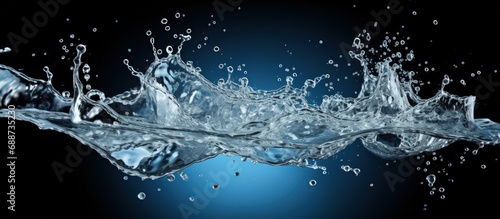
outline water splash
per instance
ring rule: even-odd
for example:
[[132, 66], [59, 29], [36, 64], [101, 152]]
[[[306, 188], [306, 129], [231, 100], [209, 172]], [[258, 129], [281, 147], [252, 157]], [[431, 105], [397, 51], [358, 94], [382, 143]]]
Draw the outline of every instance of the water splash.
[[[412, 73], [404, 70], [402, 62], [413, 59], [413, 52], [403, 55], [399, 53], [377, 62], [368, 57], [370, 53], [361, 36], [353, 41], [354, 50], [349, 54], [361, 64], [364, 81], [356, 98], [344, 97], [338, 94], [324, 97], [320, 105], [310, 104], [306, 97], [311, 89], [330, 75], [305, 80], [301, 88], [292, 87], [293, 78], [287, 78], [287, 84], [276, 90], [256, 90], [249, 86], [246, 78], [240, 79], [240, 84], [233, 82], [230, 77], [215, 85], [202, 76], [201, 69], [183, 61], [180, 55], [183, 43], [190, 40], [191, 36], [180, 34], [181, 43], [176, 54], [171, 46], [166, 47], [167, 56], [160, 58], [161, 52], [154, 45], [154, 38], [150, 38], [155, 59], [144, 72], [136, 70], [124, 59], [124, 63], [142, 86], [111, 97], [106, 97], [103, 92], [92, 88], [85, 92], [80, 77], [80, 71], [87, 75], [90, 67], [82, 64], [81, 59], [86, 51], [86, 45], [78, 45], [73, 70], [73, 98], [67, 92], [59, 93], [51, 84], [52, 73], [47, 81], [31, 78], [13, 68], [0, 64], [0, 93], [1, 101], [0, 117], [8, 117], [6, 108], [10, 105], [16, 106], [18, 119], [35, 123], [40, 129], [50, 129], [67, 134], [94, 149], [125, 173], [141, 177], [154, 179], [164, 176], [172, 182], [175, 174], [194, 163], [215, 157], [220, 154], [237, 155], [261, 163], [273, 165], [289, 165], [308, 166], [308, 159], [322, 159], [329, 158], [359, 139], [368, 150], [383, 158], [401, 158], [440, 149], [458, 140], [465, 140], [484, 145], [491, 145], [500, 143], [500, 125], [488, 119], [473, 119], [474, 96], [459, 97], [443, 90], [450, 80], [445, 76], [441, 89], [434, 97], [423, 99], [417, 95], [418, 89], [412, 86]], [[383, 47], [388, 47], [388, 42], [384, 41]]]

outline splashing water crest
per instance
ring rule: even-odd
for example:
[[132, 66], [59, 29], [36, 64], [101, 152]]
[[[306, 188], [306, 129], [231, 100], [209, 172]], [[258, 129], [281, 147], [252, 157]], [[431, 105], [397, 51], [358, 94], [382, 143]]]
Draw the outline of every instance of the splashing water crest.
[[[360, 36], [353, 41], [353, 47], [357, 49], [350, 52], [351, 57], [357, 59], [363, 68], [363, 83], [357, 97], [349, 99], [338, 94], [324, 97], [320, 105], [310, 104], [306, 98], [310, 90], [329, 75], [306, 80], [301, 88], [292, 87], [293, 77], [288, 77], [286, 85], [276, 90], [256, 90], [248, 85], [248, 79], [242, 78], [238, 84], [229, 79], [215, 85], [201, 75], [201, 69], [185, 63], [180, 56], [183, 43], [190, 40], [190, 35], [180, 35], [182, 41], [176, 54], [171, 46], [166, 47], [167, 56], [160, 58], [161, 52], [154, 47], [154, 38], [149, 38], [155, 58], [145, 72], [137, 71], [124, 60], [131, 73], [139, 79], [142, 86], [112, 97], [107, 97], [100, 90], [90, 89], [85, 93], [79, 76], [81, 69], [87, 81], [90, 67], [82, 64], [81, 59], [86, 51], [86, 45], [78, 45], [73, 70], [73, 98], [66, 91], [62, 94], [51, 85], [52, 73], [47, 69], [48, 80], [33, 79], [10, 67], [0, 64], [0, 93], [1, 101], [0, 117], [8, 117], [7, 106], [15, 105], [18, 119], [35, 123], [39, 128], [55, 130], [69, 135], [94, 149], [125, 173], [143, 178], [155, 179], [166, 175], [169, 182], [175, 179], [173, 174], [182, 170], [192, 164], [212, 158], [220, 154], [236, 155], [269, 165], [289, 165], [308, 166], [308, 159], [322, 159], [329, 158], [359, 139], [368, 150], [383, 158], [401, 158], [440, 149], [458, 140], [465, 140], [481, 144], [498, 144], [500, 140], [500, 125], [488, 119], [473, 119], [474, 96], [460, 97], [443, 91], [450, 78], [445, 77], [440, 91], [432, 98], [422, 99], [413, 91], [417, 88], [412, 87], [412, 74], [403, 69], [402, 62], [413, 58], [412, 51], [406, 57], [399, 54], [377, 62], [367, 57], [370, 53]], [[389, 47], [384, 40], [384, 48]], [[186, 180], [188, 176], [180, 175]]]

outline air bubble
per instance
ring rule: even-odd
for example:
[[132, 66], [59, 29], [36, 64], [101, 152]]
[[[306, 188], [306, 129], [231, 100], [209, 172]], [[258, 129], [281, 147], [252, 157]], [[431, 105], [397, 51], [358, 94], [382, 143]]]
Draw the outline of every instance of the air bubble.
[[310, 186], [315, 186], [317, 184], [316, 180], [310, 180], [309, 183]]
[[166, 18], [162, 18], [161, 20], [161, 24], [167, 24], [168, 23], [168, 19]]
[[220, 50], [218, 46], [214, 46], [213, 50], [214, 52], [218, 52]]

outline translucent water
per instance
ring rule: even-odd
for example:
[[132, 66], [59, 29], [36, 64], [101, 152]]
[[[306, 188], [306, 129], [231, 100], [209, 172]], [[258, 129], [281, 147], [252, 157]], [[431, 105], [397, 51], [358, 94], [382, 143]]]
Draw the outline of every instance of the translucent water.
[[[400, 158], [440, 149], [458, 140], [464, 140], [486, 145], [498, 144], [500, 140], [500, 125], [486, 118], [474, 119], [473, 112], [475, 97], [471, 96], [460, 97], [446, 92], [444, 88], [450, 79], [445, 76], [441, 90], [429, 99], [422, 99], [416, 93], [418, 87], [413, 87], [411, 73], [404, 70], [403, 61], [413, 58], [413, 53], [393, 55], [380, 61], [373, 61], [369, 56], [368, 48], [359, 37], [354, 40], [353, 45], [356, 50], [350, 52], [351, 57], [359, 61], [364, 81], [356, 97], [344, 97], [338, 94], [324, 97], [320, 105], [311, 104], [306, 100], [307, 93], [329, 75], [306, 80], [301, 88], [292, 87], [293, 77], [288, 77], [286, 85], [276, 90], [256, 90], [248, 85], [248, 79], [242, 77], [237, 84], [230, 79], [213, 84], [200, 73], [201, 69], [183, 61], [180, 55], [182, 43], [189, 40], [191, 36], [180, 34], [182, 41], [176, 54], [170, 45], [165, 50], [167, 54], [163, 58], [154, 45], [154, 38], [151, 37], [155, 58], [145, 72], [136, 71], [125, 59], [124, 63], [141, 84], [140, 88], [130, 90], [116, 96], [108, 97], [100, 91], [93, 89], [85, 90], [80, 78], [91, 69], [80, 61], [86, 50], [86, 45], [78, 45], [73, 70], [73, 95], [55, 90], [50, 80], [34, 79], [8, 66], [0, 65], [0, 93], [1, 101], [0, 117], [8, 117], [8, 105], [15, 105], [17, 119], [34, 123], [40, 128], [58, 131], [71, 136], [94, 149], [125, 173], [141, 177], [154, 179], [164, 176], [170, 181], [174, 180], [174, 174], [194, 163], [203, 161], [221, 154], [236, 155], [264, 164], [308, 166], [307, 159], [327, 159], [359, 139], [368, 150], [383, 158]], [[54, 75], [47, 69], [47, 75]]]

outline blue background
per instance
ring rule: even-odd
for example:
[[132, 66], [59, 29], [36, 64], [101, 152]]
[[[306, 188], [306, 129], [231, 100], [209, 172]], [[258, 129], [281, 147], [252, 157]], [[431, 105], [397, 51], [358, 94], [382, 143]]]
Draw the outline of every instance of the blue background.
[[[165, 178], [150, 180], [128, 177], [95, 152], [81, 156], [81, 163], [71, 168], [73, 172], [64, 174], [62, 183], [58, 180], [51, 166], [54, 162], [65, 164], [69, 148], [79, 147], [77, 141], [59, 133], [39, 129], [31, 124], [19, 122], [18, 127], [18, 211], [11, 218], [20, 218], [37, 206], [42, 209], [36, 213], [41, 216], [80, 216], [98, 218], [183, 218], [179, 206], [193, 213], [189, 218], [428, 218], [456, 213], [463, 216], [480, 218], [496, 212], [494, 199], [499, 195], [499, 145], [482, 148], [476, 156], [470, 153], [478, 146], [468, 142], [457, 142], [433, 154], [429, 152], [420, 155], [421, 161], [416, 164], [413, 157], [400, 160], [383, 160], [370, 153], [358, 141], [331, 158], [318, 161], [318, 165], [327, 167], [327, 172], [293, 166], [270, 166], [223, 155], [191, 166], [184, 170], [190, 178], [184, 182], [177, 173], [175, 182], [168, 182]], [[153, 58], [146, 31], [151, 29], [158, 49], [179, 44], [171, 35], [191, 28], [193, 39], [184, 45], [182, 59], [202, 68], [202, 74], [214, 83], [220, 78], [227, 79], [227, 70], [217, 68], [221, 62], [235, 67], [244, 63], [247, 74], [235, 70], [232, 78], [247, 77], [254, 89], [276, 89], [285, 84], [285, 77], [293, 73], [283, 69], [296, 67], [294, 85], [299, 88], [305, 80], [329, 73], [335, 91], [326, 90], [323, 82], [311, 92], [310, 101], [321, 101], [322, 95], [340, 93], [345, 96], [354, 96], [362, 81], [351, 73], [361, 69], [354, 61], [350, 67], [339, 46], [343, 42], [350, 44], [356, 34], [355, 27], [362, 28], [375, 19], [370, 12], [384, 10], [388, 1], [373, 1], [369, 4], [356, 1], [340, 1], [329, 3], [309, 1], [299, 3], [243, 0], [233, 11], [225, 11], [221, 22], [211, 1], [155, 2], [142, 1], [134, 4], [107, 5], [85, 1], [72, 1], [60, 7], [58, 13], [16, 52], [0, 54], [0, 62], [22, 70], [34, 78], [46, 78], [41, 68], [47, 64], [54, 73], [54, 86], [59, 90], [71, 90], [71, 74], [69, 70], [74, 53], [64, 54], [58, 41], [88, 44], [88, 52], [83, 58], [91, 67], [91, 73], [100, 75], [91, 79], [92, 86], [103, 91], [109, 96], [120, 93], [138, 85], [138, 80], [130, 74], [121, 61], [126, 57], [135, 68], [144, 69]], [[392, 16], [389, 23], [373, 40], [375, 46], [385, 35], [385, 31], [411, 37], [408, 46], [416, 52], [417, 60], [407, 68], [420, 69], [426, 66], [437, 68], [434, 72], [419, 74], [423, 79], [433, 82], [422, 87], [421, 97], [430, 97], [436, 93], [444, 73], [454, 78], [465, 78], [469, 85], [463, 86], [456, 81], [446, 88], [456, 95], [476, 95], [481, 81], [468, 75], [480, 69], [485, 77], [492, 75], [493, 81], [500, 81], [498, 62], [499, 42], [495, 39], [500, 29], [499, 15], [487, 3], [471, 5], [454, 3], [455, 10], [413, 1], [401, 1], [402, 13]], [[2, 46], [10, 45], [5, 35], [11, 32], [20, 33], [23, 16], [30, 17], [41, 8], [34, 2], [23, 4], [8, 0], [2, 8]], [[498, 87], [493, 87], [488, 98], [479, 99], [474, 115], [498, 121]], [[431, 195], [424, 177], [430, 173], [438, 174], [436, 188], [443, 187], [445, 191]], [[206, 189], [215, 183], [214, 174], [227, 179], [218, 190]], [[389, 173], [401, 177], [392, 189], [386, 178]], [[362, 169], [359, 175], [341, 169], [341, 164]], [[165, 17], [173, 30], [165, 32], [160, 20]], [[201, 49], [196, 48], [206, 35], [209, 39]], [[237, 165], [238, 177], [226, 165]], [[338, 68], [326, 64], [330, 58], [339, 64]], [[144, 201], [137, 198], [139, 191], [146, 194]], [[178, 19], [174, 18], [176, 11], [186, 15]], [[318, 181], [316, 186], [308, 185], [311, 179]], [[211, 49], [216, 45], [222, 49], [216, 53]], [[190, 196], [196, 197], [195, 203], [188, 200]], [[466, 65], [454, 68], [464, 60]], [[76, 39], [70, 39], [69, 34], [76, 34]], [[431, 25], [436, 18], [440, 25]], [[467, 160], [460, 165], [460, 156]], [[418, 12], [417, 16], [410, 15], [413, 10]], [[487, 168], [481, 169], [480, 164], [486, 164]], [[426, 61], [432, 64], [421, 66]], [[217, 24], [208, 26], [214, 20]]]

